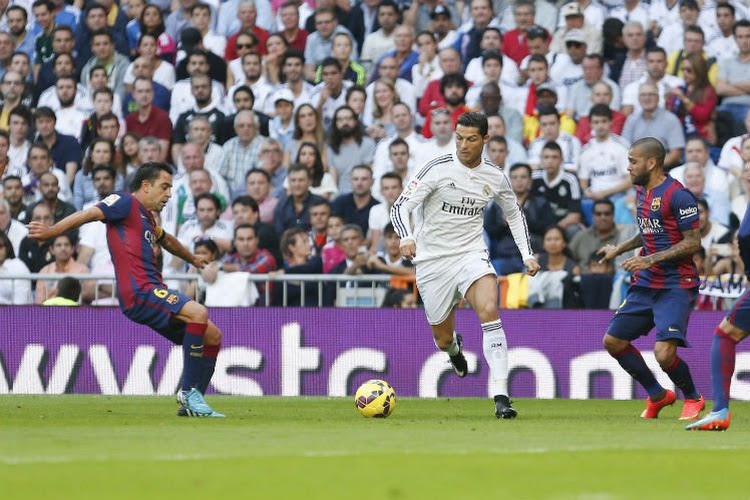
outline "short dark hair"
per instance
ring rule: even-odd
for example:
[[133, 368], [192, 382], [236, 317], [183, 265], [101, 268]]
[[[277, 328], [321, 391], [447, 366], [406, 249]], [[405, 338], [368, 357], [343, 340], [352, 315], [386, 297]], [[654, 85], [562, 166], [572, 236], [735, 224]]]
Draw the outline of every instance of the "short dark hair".
[[538, 117], [540, 121], [543, 116], [552, 115], [556, 116], [559, 121], [559, 113], [555, 107], [553, 106], [541, 106], [538, 111]]
[[702, 206], [705, 211], [710, 211], [710, 209], [708, 203], [706, 199], [702, 197], [698, 197], [697, 199], [696, 197], [696, 204], [700, 206]]
[[107, 70], [104, 66], [100, 65], [95, 65], [89, 70], [88, 75], [90, 79], [92, 78], [95, 71], [104, 71], [105, 75], [107, 74]]
[[685, 34], [689, 32], [691, 33], [700, 34], [703, 39], [705, 40], [705, 34], [703, 30], [700, 26], [696, 25], [690, 25], [685, 28], [684, 31]]
[[653, 158], [657, 161], [657, 166], [663, 168], [666, 155], [666, 150], [661, 141], [654, 137], [643, 137], [632, 143], [631, 148], [638, 147], [647, 158]]
[[[93, 45], [94, 39], [95, 37], [100, 36], [105, 36], [109, 39], [110, 43], [114, 41], [114, 38], [112, 34], [109, 30], [105, 29], [102, 29], [91, 32], [90, 39], [90, 40]], [[92, 8], [96, 7], [96, 5], [94, 6], [88, 10], [92, 10]], [[106, 11], [102, 6], [102, 9]]]
[[460, 73], [454, 73], [452, 74], [447, 74], [442, 77], [440, 81], [440, 90], [441, 94], [445, 95], [445, 90], [448, 86], [453, 85], [457, 85], [463, 88], [465, 94], [469, 87], [467, 80], [464, 75]]
[[26, 20], [28, 20], [28, 14], [25, 8], [22, 7], [18, 5], [12, 5], [7, 8], [6, 13], [13, 11], [17, 11], [21, 12]]
[[593, 205], [594, 211], [598, 205], [607, 205], [611, 210], [614, 213], [615, 208], [614, 203], [610, 200], [606, 198], [602, 198], [595, 201], [594, 201]]
[[496, 136], [491, 136], [489, 142], [487, 143], [491, 143], [494, 142], [502, 144], [507, 148], [508, 143], [505, 137], [498, 135], [494, 135]]
[[52, 0], [35, 0], [32, 5], [32, 10], [37, 7], [41, 6], [45, 6], [50, 12], [55, 9], [54, 8], [54, 4], [50, 1]]
[[257, 203], [251, 196], [247, 195], [240, 195], [234, 199], [231, 205], [233, 207], [237, 204], [250, 207], [253, 212], [259, 212], [259, 208]]
[[725, 8], [730, 10], [732, 17], [735, 17], [736, 13], [736, 8], [735, 10], [734, 6], [729, 3], [725, 2], [721, 2], [716, 5], [717, 12], [719, 8]]
[[203, 238], [196, 241], [194, 245], [194, 249], [201, 247], [205, 247], [210, 252], [215, 255], [219, 255], [219, 248], [213, 240], [209, 238]]
[[22, 105], [18, 105], [11, 110], [9, 114], [9, 119], [13, 116], [17, 116], [21, 118], [25, 121], [27, 125], [31, 125], [32, 116], [31, 112], [28, 107]]
[[242, 229], [249, 229], [253, 230], [253, 235], [257, 237], [257, 232], [255, 227], [253, 225], [249, 224], [240, 224], [234, 228], [234, 233], [233, 231], [234, 238], [236, 238], [237, 232]]
[[218, 198], [215, 194], [211, 193], [203, 193], [195, 197], [194, 201], [196, 208], [200, 201], [205, 200], [210, 200], [214, 205], [218, 213], [221, 211], [221, 204]]
[[45, 106], [40, 106], [42, 107], [38, 107], [34, 113], [34, 119], [37, 120], [43, 118], [49, 118], [56, 122], [56, 116], [53, 110], [49, 107]]
[[116, 179], [116, 172], [114, 168], [111, 164], [97, 164], [92, 168], [91, 173], [92, 180], [96, 174], [101, 171], [105, 171], [110, 175], [113, 180]]
[[394, 227], [392, 223], [388, 222], [385, 227], [384, 226], [383, 233], [384, 237], [388, 237], [393, 234], [397, 234]]
[[288, 59], [299, 59], [304, 64], [305, 60], [304, 53], [297, 49], [287, 49], [282, 56], [281, 64], [282, 68]]
[[301, 172], [305, 172], [308, 178], [311, 178], [311, 175], [307, 167], [301, 164], [295, 164], [290, 167], [288, 171], [287, 176], [291, 175], [292, 173]]
[[270, 184], [272, 181], [270, 174], [265, 170], [256, 167], [251, 169], [246, 172], [245, 178], [246, 182], [250, 175], [256, 173], [263, 175]]
[[21, 177], [14, 175], [8, 175], [2, 179], [2, 184], [4, 185], [7, 181], [11, 181], [12, 180], [17, 181], [20, 183], [22, 183], [22, 181]]
[[205, 3], [200, 2], [196, 4], [191, 8], [190, 9], [190, 15], [192, 16], [195, 11], [198, 10], [207, 10], [211, 15], [211, 9], [209, 5]]
[[666, 59], [667, 55], [666, 50], [661, 47], [657, 46], [652, 46], [654, 47], [647, 48], [646, 53], [647, 56], [652, 53], [661, 53]]
[[321, 206], [327, 206], [329, 209], [329, 211], [332, 211], [332, 207], [330, 202], [326, 199], [321, 197], [319, 198], [313, 198], [310, 203], [309, 208], [310, 210], [314, 207]]
[[[114, 92], [108, 87], [103, 87], [94, 91], [93, 96], [95, 98], [100, 94], [105, 94], [109, 95], [114, 101]], [[106, 114], [112, 114], [110, 113], [112, 112], [108, 113]]]
[[389, 152], [392, 147], [397, 146], [406, 146], [408, 152], [409, 148], [409, 144], [403, 139], [399, 137], [398, 137], [392, 141], [388, 146]]
[[546, 29], [542, 27], [537, 25], [532, 25], [527, 31], [527, 40], [536, 39], [541, 39], [545, 41], [545, 42], [549, 40], [549, 35]]
[[[5, 248], [6, 252], [6, 259], [15, 259], [16, 257], [12, 242], [10, 240], [5, 231], [0, 231], [0, 243], [2, 243]], [[7, 177], [3, 182], [8, 179]]]
[[233, 100], [236, 95], [236, 94], [240, 92], [244, 92], [248, 94], [253, 102], [254, 104], [255, 100], [255, 95], [251, 88], [249, 86], [245, 85], [241, 85], [235, 89], [231, 96]]
[[611, 121], [613, 116], [610, 107], [604, 104], [596, 104], [590, 109], [589, 114], [589, 119], [592, 120], [594, 116], [605, 117]]
[[131, 192], [137, 192], [141, 187], [143, 182], [148, 182], [153, 184], [159, 177], [162, 171], [173, 175], [172, 168], [165, 163], [159, 162], [149, 162], [142, 165], [134, 174], [129, 187]]
[[117, 116], [112, 112], [108, 112], [103, 115], [99, 118], [99, 124], [101, 125], [102, 122], [107, 121], [111, 121], [113, 120], [117, 122], [117, 123], [119, 127], [119, 120]]
[[388, 7], [392, 8], [396, 11], [397, 15], [399, 13], [399, 9], [397, 4], [392, 0], [381, 0], [378, 6], [377, 7], [378, 13], [381, 7]]
[[336, 59], [332, 57], [325, 57], [321, 63], [321, 68], [325, 68], [328, 67], [333, 66], [340, 72], [342, 71], [342, 67], [340, 62]]
[[79, 280], [71, 277], [64, 277], [57, 282], [57, 296], [74, 301], [78, 301], [81, 294], [81, 284]]
[[399, 184], [399, 185], [403, 186], [403, 180], [400, 175], [399, 175], [395, 172], [392, 171], [384, 173], [380, 178], [381, 183], [383, 179], [391, 179], [398, 180]]
[[533, 171], [530, 165], [526, 163], [515, 163], [510, 167], [509, 172], [510, 173], [511, 173], [515, 170], [519, 169], [523, 169], [527, 170], [528, 173], [531, 178]]
[[482, 137], [486, 136], [488, 131], [488, 123], [487, 118], [482, 112], [466, 112], [459, 116], [457, 122], [457, 126], [460, 125], [466, 127], [477, 128]]
[[531, 55], [527, 64], [527, 65], [533, 62], [537, 62], [541, 63], [545, 65], [545, 67], [549, 68], [549, 63], [544, 55], [536, 54], [535, 55]]
[[499, 51], [495, 50], [488, 50], [482, 53], [482, 67], [487, 61], [492, 60], [498, 61], [501, 66], [503, 66], [503, 62], [502, 55]]
[[562, 149], [558, 143], [554, 141], [550, 141], [546, 142], [542, 149], [543, 150], [548, 149], [546, 150], [550, 150], [557, 151], [562, 157]]
[[584, 59], [595, 60], [598, 64], [600, 68], [603, 68], [605, 63], [604, 60], [603, 56], [601, 54], [593, 53], [589, 53], [584, 56]]

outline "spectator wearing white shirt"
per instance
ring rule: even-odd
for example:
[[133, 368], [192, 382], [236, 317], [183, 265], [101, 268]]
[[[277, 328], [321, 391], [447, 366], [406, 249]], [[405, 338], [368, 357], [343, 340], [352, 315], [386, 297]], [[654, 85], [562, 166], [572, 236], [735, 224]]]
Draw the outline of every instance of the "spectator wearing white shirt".
[[[500, 87], [502, 95], [512, 95], [515, 85], [503, 78], [505, 59], [515, 66], [514, 62], [496, 50], [487, 50], [479, 57], [472, 61], [481, 61], [482, 65], [482, 71], [476, 79], [469, 79], [475, 83], [468, 90], [466, 96], [466, 103], [468, 107], [475, 108], [479, 108], [481, 94], [485, 84], [496, 84]], [[516, 71], [516, 80], [518, 77], [518, 72]]]
[[[107, 231], [106, 225], [98, 220], [81, 226], [77, 261], [81, 264], [86, 265], [95, 273], [94, 269], [106, 269], [112, 265], [111, 256], [108, 248], [106, 235]], [[115, 169], [109, 165], [96, 165], [91, 173], [95, 190], [98, 197], [83, 208], [86, 209], [115, 192]], [[112, 293], [110, 281], [107, 292]], [[104, 283], [99, 288], [105, 288]]]
[[346, 90], [353, 85], [352, 82], [343, 79], [343, 70], [339, 61], [332, 57], [323, 60], [321, 64], [322, 68], [322, 77], [323, 81], [315, 87], [310, 98], [312, 103], [316, 108], [321, 117], [323, 124], [325, 130], [329, 130], [331, 126], [334, 113], [337, 109], [346, 104]]
[[551, 79], [557, 83], [563, 85], [568, 90], [579, 81], [583, 79], [583, 72], [582, 65], [583, 59], [587, 52], [587, 43], [581, 30], [575, 29], [568, 31], [565, 35], [565, 43], [566, 53], [559, 54], [549, 71]]
[[567, 40], [566, 35], [573, 30], [580, 30], [582, 37], [588, 48], [588, 53], [596, 53], [598, 54], [602, 52], [602, 37], [601, 26], [597, 27], [587, 22], [582, 7], [575, 1], [563, 5], [560, 12], [560, 17], [564, 19], [564, 25], [553, 34], [550, 50], [556, 53], [564, 53]]
[[412, 172], [420, 168], [427, 160], [431, 152], [427, 142], [422, 135], [417, 133], [414, 127], [414, 116], [404, 103], [398, 103], [393, 106], [391, 113], [392, 122], [396, 130], [395, 134], [386, 137], [377, 143], [372, 163], [373, 177], [375, 182], [372, 191], [374, 197], [382, 202], [380, 190], [380, 179], [385, 173], [394, 170], [389, 146], [398, 139], [405, 141], [408, 146], [407, 156], [408, 170]]
[[[425, 156], [425, 161], [429, 161], [439, 156], [451, 153], [455, 151], [455, 146], [452, 119], [450, 112], [447, 108], [437, 108], [429, 112], [431, 113], [430, 130], [433, 136], [425, 142], [427, 152]], [[422, 164], [417, 167], [422, 168]]]
[[14, 252], [18, 254], [21, 242], [28, 235], [28, 230], [24, 224], [12, 218], [10, 206], [6, 200], [0, 197], [0, 233], [5, 234], [10, 241]]
[[[416, 112], [417, 95], [413, 84], [405, 79], [398, 77], [399, 71], [399, 65], [395, 58], [389, 56], [381, 59], [378, 68], [379, 77], [394, 81], [396, 91], [401, 101], [411, 108], [412, 113]], [[372, 112], [374, 97], [375, 82], [371, 82], [366, 88], [367, 97], [365, 105], [364, 116]]]
[[304, 80], [304, 56], [302, 52], [294, 49], [289, 49], [284, 53], [281, 63], [281, 80], [282, 82], [266, 100], [265, 114], [273, 116], [275, 112], [275, 108], [269, 105], [275, 105], [275, 101], [278, 93], [287, 90], [291, 91], [295, 110], [301, 105], [310, 103], [314, 86]]
[[578, 176], [583, 195], [590, 200], [596, 200], [618, 196], [622, 196], [631, 186], [628, 170], [628, 155], [629, 143], [618, 135], [611, 133], [612, 119], [611, 109], [606, 104], [598, 104], [593, 106], [589, 114], [589, 120], [592, 129], [593, 137], [581, 150], [580, 161]]
[[623, 5], [614, 9], [610, 12], [610, 16], [618, 19], [626, 24], [634, 21], [641, 24], [644, 30], [647, 30], [649, 26], [649, 19], [648, 6], [639, 0], [624, 0]]
[[[196, 106], [196, 101], [191, 89], [191, 78], [196, 75], [209, 75], [209, 65], [207, 53], [200, 49], [196, 49], [188, 55], [186, 69], [189, 77], [176, 82], [173, 89], [170, 104], [169, 117], [173, 124], [176, 124], [177, 120], [181, 114], [192, 109]], [[222, 103], [224, 95], [224, 86], [218, 81], [211, 79], [211, 104], [219, 107]]]
[[[711, 243], [717, 242], [730, 232], [728, 227], [731, 208], [726, 193], [708, 191], [705, 187], [705, 179], [702, 168], [692, 162], [685, 165], [685, 188], [693, 194], [697, 200], [701, 217], [699, 217], [699, 226], [702, 242], [708, 252]], [[708, 216], [707, 229], [704, 225], [703, 217], [705, 208]], [[700, 203], [706, 203], [706, 207], [702, 207]]]
[[[383, 231], [390, 222], [390, 212], [391, 208], [403, 190], [403, 180], [399, 173], [394, 171], [387, 172], [379, 179], [379, 191], [382, 203], [372, 206], [369, 213], [367, 238], [370, 242], [370, 250], [372, 254], [382, 250]], [[395, 140], [393, 144], [398, 149], [401, 155], [392, 159], [393, 163], [400, 163], [402, 167], [405, 163], [405, 157], [408, 158], [408, 146], [402, 139], [398, 143]]]
[[284, 89], [273, 94], [274, 98], [275, 116], [269, 123], [269, 136], [279, 141], [283, 151], [286, 147], [287, 143], [291, 143], [293, 139], [294, 129], [293, 115], [294, 111], [294, 96], [290, 89]]
[[27, 138], [31, 119], [31, 114], [28, 108], [24, 106], [17, 106], [10, 112], [9, 119], [9, 132], [8, 163], [3, 176], [14, 175], [21, 177], [27, 173], [26, 163], [29, 149], [31, 144]]
[[[516, 63], [510, 58], [502, 53], [502, 35], [499, 29], [494, 27], [488, 27], [483, 31], [480, 43], [480, 48], [483, 54], [469, 61], [466, 67], [465, 75], [468, 80], [476, 83], [484, 81], [484, 54], [494, 52], [500, 53], [502, 58], [501, 65], [501, 73], [498, 84], [514, 87], [518, 86], [520, 75], [519, 69]], [[467, 102], [470, 102], [468, 98], [467, 93]]]
[[729, 190], [734, 179], [726, 169], [718, 167], [710, 157], [709, 146], [703, 138], [699, 136], [694, 136], [686, 141], [685, 150], [686, 163], [669, 171], [670, 176], [685, 185], [685, 172], [687, 164], [693, 164], [697, 165], [702, 169], [705, 182], [705, 189], [710, 192], [719, 193], [724, 193], [728, 200], [729, 196]]
[[626, 86], [623, 91], [622, 104], [622, 114], [628, 115], [641, 111], [638, 95], [640, 86], [644, 83], [649, 83], [655, 85], [659, 93], [658, 108], [665, 108], [665, 97], [667, 89], [680, 87], [685, 84], [681, 78], [666, 73], [667, 63], [667, 55], [663, 48], [655, 47], [648, 50], [646, 55], [647, 67], [646, 73], [642, 77]]
[[565, 106], [565, 114], [577, 120], [588, 115], [593, 103], [591, 99], [593, 87], [597, 82], [602, 81], [608, 85], [612, 93], [612, 97], [611, 108], [617, 110], [620, 108], [620, 94], [619, 87], [615, 82], [604, 76], [604, 60], [602, 56], [598, 54], [588, 54], [584, 58], [581, 64], [583, 72], [583, 79], [575, 83], [570, 89], [567, 102]]
[[556, 143], [561, 150], [562, 164], [562, 169], [575, 173], [578, 169], [581, 147], [580, 141], [576, 137], [569, 133], [560, 130], [560, 116], [557, 110], [552, 106], [542, 106], [539, 110], [538, 118], [539, 122], [540, 136], [531, 142], [528, 150], [529, 162], [536, 171], [541, 165], [542, 150], [547, 143], [552, 142]]
[[433, 34], [428, 31], [424, 31], [417, 34], [416, 43], [419, 53], [418, 62], [412, 68], [412, 81], [417, 95], [422, 95], [429, 81], [442, 76], [442, 71], [439, 65], [439, 59], [437, 55], [437, 43]]
[[[133, 85], [137, 76], [142, 76], [150, 78], [170, 91], [173, 89], [176, 79], [176, 71], [174, 66], [170, 63], [159, 57], [158, 52], [157, 39], [153, 34], [145, 33], [139, 37], [137, 49], [138, 57], [128, 67], [123, 81], [129, 92], [133, 92]], [[141, 74], [136, 74], [136, 63], [140, 61], [142, 68]]]
[[680, 0], [651, 0], [648, 13], [649, 15], [649, 29], [653, 34], [654, 38], [658, 37], [663, 29], [667, 26], [680, 23]]
[[[222, 207], [219, 198], [211, 193], [203, 193], [195, 197], [196, 217], [186, 222], [180, 228], [177, 236], [183, 246], [192, 252], [196, 241], [203, 238], [211, 238], [222, 252], [230, 251], [233, 236], [230, 224], [219, 219]], [[172, 267], [178, 270], [181, 263], [179, 259], [172, 257]]]
[[[748, 110], [744, 119], [745, 133], [739, 136], [733, 137], [726, 142], [722, 148], [718, 163], [721, 168], [727, 171], [735, 178], [739, 178], [745, 166], [746, 161], [750, 160], [750, 131], [750, 110]], [[742, 154], [746, 145], [747, 147], [747, 154]]]
[[21, 260], [17, 258], [11, 242], [8, 237], [4, 232], [0, 231], [0, 305], [22, 305], [31, 303], [31, 280], [8, 280], [2, 279], [2, 275], [22, 275], [29, 274], [29, 269]]
[[680, 22], [674, 23], [664, 26], [657, 41], [658, 46], [663, 48], [669, 54], [681, 49], [683, 44], [683, 36], [685, 28], [696, 24], [697, 23], [700, 10], [695, 0], [680, 0], [679, 13]]
[[[254, 52], [250, 52], [241, 57], [243, 73], [242, 77], [236, 80], [234, 86], [229, 89], [228, 95], [232, 95], [235, 90], [241, 86], [249, 86], [253, 92], [255, 99], [253, 107], [253, 111], [263, 112], [267, 107], [267, 100], [274, 91], [274, 88], [262, 74], [262, 61], [261, 56]], [[234, 113], [236, 110], [230, 100], [227, 100], [225, 108], [230, 113]]]
[[[80, 108], [82, 104], [81, 99], [77, 97], [76, 80], [72, 77], [59, 77], [55, 85], [55, 101], [45, 104], [51, 107], [55, 112], [57, 117], [55, 129], [58, 133], [71, 136], [80, 142], [83, 123], [87, 119], [88, 113]], [[52, 107], [57, 103], [58, 107]]]
[[42, 193], [41, 189], [42, 177], [45, 173], [51, 173], [57, 178], [59, 191], [57, 197], [64, 202], [72, 202], [72, 192], [66, 175], [62, 170], [53, 167], [52, 157], [48, 148], [42, 143], [35, 143], [30, 147], [28, 157], [28, 163], [29, 171], [22, 179], [25, 194], [24, 201], [27, 205], [33, 203], [42, 199]]
[[378, 60], [386, 53], [395, 49], [395, 30], [398, 25], [399, 10], [397, 4], [392, 0], [383, 0], [378, 4], [377, 14], [377, 18], [380, 29], [366, 35], [364, 41], [360, 55], [360, 61], [365, 67], [369, 71]]
[[211, 30], [211, 26], [213, 25], [211, 8], [207, 4], [199, 3], [192, 7], [190, 14], [190, 20], [192, 25], [199, 30], [202, 36], [203, 46], [218, 56], [224, 58], [227, 40], [226, 36], [220, 35]]
[[733, 28], [735, 20], [735, 7], [729, 3], [721, 3], [716, 6], [716, 21], [717, 27], [712, 34], [707, 33], [707, 38], [705, 50], [708, 57], [719, 58], [735, 56], [740, 52], [733, 34]]
[[[216, 143], [211, 124], [208, 118], [202, 115], [197, 115], [189, 122], [188, 129], [187, 140], [189, 144], [195, 144], [204, 153], [204, 165], [206, 169], [210, 170], [215, 174], [219, 175], [219, 170], [224, 161], [225, 155], [223, 147]], [[178, 165], [179, 170], [184, 170], [181, 156]]]
[[[581, 11], [582, 11], [585, 23], [593, 27], [601, 32], [603, 26], [604, 20], [608, 17], [606, 8], [597, 0], [574, 0], [579, 6]], [[558, 20], [558, 27], [562, 27], [566, 25], [565, 13], [563, 8], [561, 8]]]

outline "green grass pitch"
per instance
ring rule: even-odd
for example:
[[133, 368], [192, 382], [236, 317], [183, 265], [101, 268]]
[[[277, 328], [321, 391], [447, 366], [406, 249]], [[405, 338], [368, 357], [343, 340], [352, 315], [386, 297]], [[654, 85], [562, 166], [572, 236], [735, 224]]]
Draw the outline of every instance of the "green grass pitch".
[[226, 419], [188, 419], [175, 417], [176, 405], [169, 398], [84, 396], [0, 396], [0, 499], [166, 499], [170, 498], [329, 499], [489, 499], [750, 498], [750, 402], [733, 402], [734, 421], [728, 433], [687, 432], [677, 419], [682, 403], [663, 410], [660, 420], [646, 421], [639, 418], [643, 401], [516, 400], [519, 419], [499, 422], [492, 414], [492, 402], [485, 399], [399, 399], [394, 416], [384, 420], [360, 418], [351, 399], [209, 397], [211, 405], [230, 416]]

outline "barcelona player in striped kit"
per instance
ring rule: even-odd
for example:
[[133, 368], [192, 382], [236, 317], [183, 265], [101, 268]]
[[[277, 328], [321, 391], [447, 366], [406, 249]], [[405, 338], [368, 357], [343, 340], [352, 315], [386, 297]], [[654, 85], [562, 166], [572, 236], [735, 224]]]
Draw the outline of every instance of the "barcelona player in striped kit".
[[203, 396], [213, 374], [221, 340], [221, 332], [208, 318], [207, 308], [177, 291], [166, 288], [157, 264], [156, 245], [201, 269], [206, 262], [183, 247], [175, 237], [165, 232], [157, 225], [152, 212], [160, 212], [170, 197], [172, 185], [172, 169], [164, 163], [146, 163], [136, 171], [130, 187], [132, 194], [125, 192], [114, 193], [88, 209], [70, 215], [51, 227], [39, 222], [29, 223], [29, 237], [39, 240], [47, 240], [91, 222], [102, 221], [107, 224], [107, 240], [117, 279], [117, 295], [121, 310], [131, 320], [150, 327], [174, 343], [183, 345], [183, 376], [181, 389], [178, 393], [179, 416], [224, 417], [206, 403]]
[[697, 299], [699, 280], [692, 256], [701, 247], [698, 225], [698, 208], [695, 197], [678, 182], [664, 172], [665, 147], [654, 137], [645, 137], [633, 142], [628, 154], [628, 170], [636, 190], [637, 220], [640, 232], [631, 239], [616, 246], [608, 245], [599, 250], [605, 260], [610, 260], [627, 251], [642, 248], [639, 254], [623, 261], [623, 268], [633, 274], [629, 291], [611, 321], [603, 340], [606, 349], [630, 375], [642, 385], [649, 395], [641, 418], [657, 418], [660, 410], [676, 401], [676, 393], [662, 387], [648, 367], [639, 351], [630, 343], [656, 326], [655, 356], [661, 368], [684, 394], [685, 400], [680, 420], [696, 420], [705, 406], [704, 398], [695, 387], [688, 365], [677, 354], [677, 347], [688, 347], [686, 333], [689, 317]]
[[[711, 376], [714, 405], [712, 411], [702, 419], [687, 426], [686, 430], [706, 430], [723, 431], [729, 428], [731, 417], [729, 409], [730, 386], [735, 367], [736, 345], [750, 334], [750, 287], [737, 301], [732, 309], [715, 330], [711, 351]], [[745, 214], [738, 232], [740, 255], [745, 266], [745, 272], [750, 278], [750, 209]]]

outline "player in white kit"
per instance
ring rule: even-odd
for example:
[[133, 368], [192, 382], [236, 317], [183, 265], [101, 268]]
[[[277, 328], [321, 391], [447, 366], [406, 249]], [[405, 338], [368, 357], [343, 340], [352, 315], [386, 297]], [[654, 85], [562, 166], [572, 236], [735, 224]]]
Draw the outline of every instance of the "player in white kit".
[[[498, 289], [496, 276], [483, 237], [483, 215], [485, 207], [494, 199], [502, 208], [529, 275], [533, 276], [541, 269], [532, 252], [526, 221], [508, 179], [501, 169], [482, 157], [483, 146], [489, 141], [487, 120], [485, 114], [467, 111], [458, 118], [455, 135], [456, 152], [437, 157], [426, 163], [410, 181], [391, 209], [391, 221], [401, 239], [401, 254], [415, 262], [417, 283], [437, 348], [447, 352], [456, 375], [466, 377], [468, 366], [462, 351], [462, 337], [455, 332], [455, 308], [462, 296], [466, 298], [479, 317], [483, 333], [483, 352], [490, 369], [490, 387], [495, 403], [495, 415], [499, 418], [514, 418], [517, 414], [508, 397], [508, 360], [506, 339], [498, 311]], [[409, 222], [412, 211], [416, 222], [413, 231]]]

